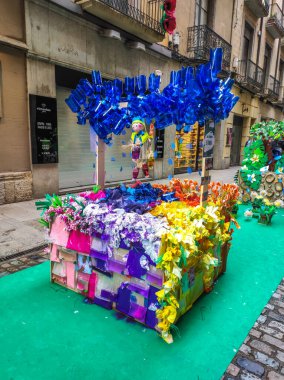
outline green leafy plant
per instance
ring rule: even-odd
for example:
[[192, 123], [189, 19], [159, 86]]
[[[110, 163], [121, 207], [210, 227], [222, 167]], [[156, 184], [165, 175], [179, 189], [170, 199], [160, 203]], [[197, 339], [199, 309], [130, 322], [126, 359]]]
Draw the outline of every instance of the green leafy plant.
[[267, 122], [260, 122], [253, 125], [250, 130], [250, 136], [254, 139], [264, 139], [266, 140], [271, 139], [276, 140], [280, 140], [284, 139], [284, 122], [282, 121], [277, 121], [271, 120]]
[[265, 152], [265, 148], [262, 140], [256, 140], [249, 146], [245, 147], [244, 152], [244, 158], [242, 163], [242, 167], [240, 171], [240, 175], [243, 181], [249, 188], [254, 190], [258, 190], [260, 186], [262, 178], [261, 173], [259, 170], [263, 167], [267, 165], [268, 158]]

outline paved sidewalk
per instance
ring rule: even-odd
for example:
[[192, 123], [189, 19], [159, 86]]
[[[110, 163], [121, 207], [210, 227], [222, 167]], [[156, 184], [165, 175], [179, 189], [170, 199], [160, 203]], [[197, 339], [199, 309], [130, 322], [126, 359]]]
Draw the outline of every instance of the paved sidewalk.
[[5, 276], [25, 269], [42, 263], [48, 260], [50, 256], [44, 251], [42, 250], [40, 251], [27, 254], [18, 258], [14, 258], [9, 260], [6, 260], [3, 262], [0, 261], [0, 278]]
[[[17, 253], [43, 248], [45, 244], [45, 237], [44, 228], [37, 222], [40, 216], [40, 212], [36, 210], [35, 204], [35, 200], [3, 205], [0, 206], [0, 260]], [[212, 181], [216, 181], [232, 183], [233, 179], [238, 167], [234, 167], [224, 170], [212, 170], [211, 173]], [[201, 176], [197, 173], [193, 173], [189, 174], [182, 174], [174, 176], [177, 178], [188, 178], [199, 181]], [[153, 181], [156, 183], [168, 183], [169, 179]]]
[[247, 337], [239, 349], [232, 362], [227, 369], [225, 374], [222, 380], [259, 380], [263, 379], [272, 380], [284, 380], [284, 290], [284, 278], [275, 292], [250, 331]]

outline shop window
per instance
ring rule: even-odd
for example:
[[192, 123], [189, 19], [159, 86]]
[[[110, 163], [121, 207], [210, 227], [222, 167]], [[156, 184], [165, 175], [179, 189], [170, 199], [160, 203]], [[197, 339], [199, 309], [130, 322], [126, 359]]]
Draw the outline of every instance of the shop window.
[[198, 125], [196, 122], [191, 128], [189, 132], [185, 133], [182, 131], [176, 132], [175, 147], [175, 173], [182, 173], [194, 171], [201, 170], [203, 153], [204, 127]]

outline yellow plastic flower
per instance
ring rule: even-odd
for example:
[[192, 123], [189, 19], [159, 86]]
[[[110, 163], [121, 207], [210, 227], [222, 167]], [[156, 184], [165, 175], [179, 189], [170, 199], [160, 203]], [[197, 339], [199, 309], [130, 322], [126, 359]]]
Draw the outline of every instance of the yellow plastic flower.
[[265, 198], [264, 197], [263, 202], [266, 206], [270, 206], [271, 204], [272, 203], [268, 200], [270, 199]]
[[[152, 215], [166, 218], [170, 228], [161, 235], [161, 242], [160, 255], [156, 266], [163, 270], [165, 276], [163, 286], [163, 288], [156, 293], [158, 300], [163, 306], [155, 312], [159, 321], [158, 327], [164, 340], [168, 342], [172, 342], [172, 337], [169, 331], [178, 314], [185, 312], [183, 307], [182, 311], [178, 302], [179, 296], [179, 290], [183, 274], [189, 271], [189, 268], [198, 268], [203, 270], [203, 282], [206, 290], [210, 290], [214, 281], [215, 267], [219, 265], [217, 257], [220, 257], [220, 248], [223, 244], [231, 239], [232, 230], [230, 227], [230, 222], [224, 221], [229, 219], [234, 222], [227, 207], [233, 206], [237, 202], [237, 197], [233, 198], [229, 197], [228, 193], [224, 193], [222, 198], [217, 196], [209, 198], [207, 206], [192, 207], [182, 202], [163, 203], [156, 207], [151, 211]], [[186, 309], [190, 306], [186, 304]]]

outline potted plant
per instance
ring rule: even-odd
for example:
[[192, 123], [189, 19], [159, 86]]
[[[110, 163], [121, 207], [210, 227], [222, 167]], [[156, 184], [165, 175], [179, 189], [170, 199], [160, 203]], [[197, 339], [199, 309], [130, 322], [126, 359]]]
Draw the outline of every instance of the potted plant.
[[276, 212], [276, 206], [267, 202], [261, 206], [259, 210], [259, 217], [258, 222], [261, 224], [270, 225], [271, 223], [272, 217]]

